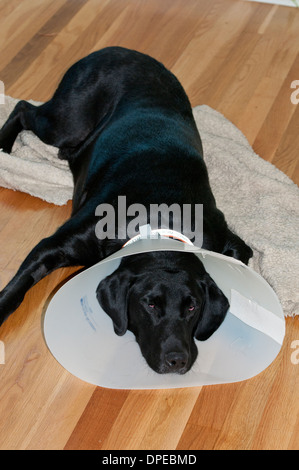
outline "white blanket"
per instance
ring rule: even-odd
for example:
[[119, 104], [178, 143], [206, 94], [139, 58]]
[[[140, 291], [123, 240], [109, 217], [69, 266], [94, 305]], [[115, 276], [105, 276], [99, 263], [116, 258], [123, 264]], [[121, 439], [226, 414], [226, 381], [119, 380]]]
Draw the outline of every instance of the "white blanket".
[[[223, 211], [230, 227], [254, 249], [254, 256], [249, 265], [263, 276], [276, 292], [280, 300], [286, 316], [299, 315], [299, 188], [284, 174], [271, 164], [255, 154], [244, 135], [229, 121], [222, 114], [204, 105], [194, 108], [194, 114], [203, 142], [205, 160], [209, 171], [211, 186], [219, 208]], [[0, 186], [25, 192], [57, 205], [62, 205], [72, 198], [73, 182], [67, 163], [57, 158], [57, 149], [42, 143], [33, 133], [25, 131], [19, 135], [10, 156], [0, 150]], [[6, 96], [4, 105], [0, 105], [0, 126], [2, 126], [18, 100]]]

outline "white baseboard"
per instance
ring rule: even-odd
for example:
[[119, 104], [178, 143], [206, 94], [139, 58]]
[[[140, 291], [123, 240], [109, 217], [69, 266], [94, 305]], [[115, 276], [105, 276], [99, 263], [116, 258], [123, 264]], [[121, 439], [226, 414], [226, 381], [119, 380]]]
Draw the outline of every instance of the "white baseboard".
[[299, 0], [297, 0], [297, 4], [291, 0], [245, 0], [248, 1], [255, 1], [255, 2], [271, 4], [287, 6], [294, 7], [299, 7]]

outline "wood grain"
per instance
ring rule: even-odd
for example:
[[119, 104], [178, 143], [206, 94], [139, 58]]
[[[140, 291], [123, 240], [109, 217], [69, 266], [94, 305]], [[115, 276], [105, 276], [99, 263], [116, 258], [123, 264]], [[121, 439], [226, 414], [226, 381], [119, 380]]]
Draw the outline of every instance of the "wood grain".
[[[172, 70], [182, 82], [194, 106], [205, 103], [220, 111], [240, 128], [259, 155], [276, 165], [298, 184], [299, 106], [291, 103], [291, 82], [299, 79], [299, 10], [290, 8], [240, 0], [162, 0], [0, 0], [0, 78], [5, 84], [6, 93], [17, 98], [32, 99], [43, 101], [49, 99], [66, 69], [76, 60], [101, 47], [117, 45], [133, 48], [154, 56]], [[48, 297], [60, 282], [72, 274], [77, 269], [60, 269], [36, 285], [27, 295], [22, 305], [0, 330], [0, 340], [4, 342], [6, 363], [0, 367], [0, 449], [76, 449], [185, 450], [208, 449], [299, 449], [299, 366], [291, 362], [292, 342], [299, 339], [299, 320], [288, 318], [286, 339], [277, 359], [257, 377], [241, 383], [188, 389], [143, 391], [117, 391], [92, 386], [73, 377], [58, 364], [47, 349], [42, 335], [41, 318]], [[30, 250], [42, 238], [49, 235], [68, 218], [72, 206], [56, 207], [25, 194], [0, 188], [0, 275], [1, 287], [6, 284]]]

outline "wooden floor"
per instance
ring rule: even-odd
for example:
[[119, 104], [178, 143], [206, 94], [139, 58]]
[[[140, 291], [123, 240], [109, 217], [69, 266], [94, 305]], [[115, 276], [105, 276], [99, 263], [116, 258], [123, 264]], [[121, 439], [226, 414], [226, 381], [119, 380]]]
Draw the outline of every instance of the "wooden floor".
[[[241, 129], [260, 156], [274, 164], [298, 183], [299, 106], [291, 103], [291, 83], [299, 78], [299, 9], [235, 0], [0, 0], [0, 78], [5, 84], [6, 94], [22, 99], [48, 100], [63, 73], [73, 62], [92, 51], [110, 45], [119, 45], [137, 49], [158, 58], [178, 76], [190, 97], [192, 105], [207, 104], [221, 112]], [[4, 341], [6, 364], [0, 366], [0, 449], [145, 449], [149, 450], [240, 449], [299, 449], [299, 366], [292, 361], [292, 342], [299, 339], [299, 318], [287, 320], [287, 334], [282, 350], [272, 365], [257, 377], [241, 383], [188, 389], [151, 391], [115, 391], [94, 387], [75, 378], [59, 366], [48, 350], [42, 336], [41, 315], [45, 301], [56, 286], [74, 270], [62, 269], [49, 276], [30, 291], [22, 305], [0, 330], [0, 340]], [[25, 256], [41, 238], [51, 234], [70, 215], [71, 205], [59, 208], [21, 193], [0, 189], [0, 270], [1, 286], [7, 283]]]

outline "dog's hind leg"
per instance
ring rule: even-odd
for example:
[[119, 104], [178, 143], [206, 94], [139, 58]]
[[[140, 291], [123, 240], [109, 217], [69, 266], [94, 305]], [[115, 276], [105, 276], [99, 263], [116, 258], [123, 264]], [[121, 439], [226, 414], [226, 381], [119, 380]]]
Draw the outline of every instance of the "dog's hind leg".
[[65, 144], [65, 141], [72, 142], [72, 139], [76, 139], [76, 137], [71, 137], [68, 127], [64, 128], [66, 120], [64, 116], [60, 116], [59, 113], [52, 104], [51, 100], [41, 105], [35, 105], [23, 100], [17, 103], [17, 104], [0, 131], [0, 149], [7, 153], [11, 153], [13, 145], [19, 133], [24, 130], [32, 131], [37, 137], [45, 143], [60, 148]]
[[25, 101], [19, 102], [0, 131], [0, 146], [5, 152], [10, 153], [14, 142], [19, 132], [23, 130], [30, 130], [41, 140], [45, 143], [59, 148], [61, 158], [68, 159], [68, 154], [73, 158], [73, 154], [92, 135], [96, 129], [98, 134], [107, 123], [112, 115], [124, 91], [123, 79], [119, 71], [119, 64], [122, 60], [122, 53], [119, 58], [119, 52], [105, 52], [98, 51], [80, 60], [68, 69], [50, 100], [40, 105], [35, 106]]
[[19, 101], [12, 112], [4, 125], [0, 131], [0, 149], [9, 154], [18, 135], [22, 130], [27, 129], [31, 130], [32, 124], [32, 120], [34, 117], [36, 107], [31, 104], [23, 100]]

